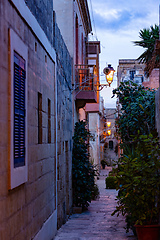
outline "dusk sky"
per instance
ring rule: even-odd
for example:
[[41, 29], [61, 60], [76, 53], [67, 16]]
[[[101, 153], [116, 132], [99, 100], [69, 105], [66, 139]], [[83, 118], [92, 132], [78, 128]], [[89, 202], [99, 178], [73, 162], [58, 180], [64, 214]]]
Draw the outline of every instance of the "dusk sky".
[[[91, 17], [93, 30], [93, 35], [90, 40], [96, 40], [96, 35], [101, 44], [100, 64], [100, 68], [101, 74], [104, 68], [107, 64], [111, 64], [117, 72], [117, 68], [119, 59], [134, 59], [138, 58], [140, 54], [144, 51], [142, 47], [134, 46], [133, 41], [140, 40], [139, 35], [139, 30], [144, 28], [148, 28], [152, 25], [159, 24], [159, 0], [141, 0], [137, 1], [131, 0], [89, 0], [88, 2], [90, 10]], [[115, 99], [110, 99], [112, 89], [116, 87], [116, 76], [111, 86], [111, 87], [101, 91], [101, 95], [102, 95], [105, 101], [105, 107], [115, 107]], [[105, 77], [101, 75], [101, 81], [104, 82]]]

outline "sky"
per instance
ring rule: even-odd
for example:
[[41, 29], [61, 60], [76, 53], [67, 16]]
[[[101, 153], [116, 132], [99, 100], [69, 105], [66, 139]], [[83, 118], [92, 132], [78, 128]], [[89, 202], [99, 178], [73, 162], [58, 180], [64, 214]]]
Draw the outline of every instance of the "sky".
[[117, 87], [117, 80], [116, 75], [119, 59], [135, 59], [139, 57], [144, 50], [142, 47], [134, 46], [133, 41], [140, 40], [139, 35], [140, 29], [148, 28], [152, 25], [159, 24], [159, 8], [160, 0], [88, 0], [91, 18], [93, 35], [90, 35], [90, 40], [99, 40], [101, 44], [100, 65], [100, 75], [101, 83], [105, 83], [105, 77], [103, 74], [103, 68], [110, 64], [114, 67], [115, 71], [114, 81], [110, 87], [103, 89], [100, 93], [103, 98], [105, 103], [105, 107], [112, 108], [116, 106], [116, 98], [111, 98], [112, 94], [112, 90]]

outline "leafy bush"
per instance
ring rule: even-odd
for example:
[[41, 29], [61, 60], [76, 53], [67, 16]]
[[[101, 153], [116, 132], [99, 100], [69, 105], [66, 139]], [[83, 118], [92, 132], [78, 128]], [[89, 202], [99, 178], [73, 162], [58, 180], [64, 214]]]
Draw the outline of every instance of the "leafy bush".
[[127, 144], [132, 141], [132, 140], [139, 130], [141, 135], [147, 135], [151, 133], [154, 134], [155, 130], [155, 90], [148, 89], [143, 87], [144, 86], [139, 86], [131, 81], [127, 81], [129, 82], [121, 82], [120, 86], [118, 88], [113, 90], [113, 96], [117, 95], [119, 99], [119, 103], [121, 104], [121, 107], [118, 118], [116, 122], [117, 126], [117, 131], [123, 143]]
[[77, 207], [80, 207], [85, 208], [89, 206], [89, 202], [91, 202], [92, 196], [95, 186], [95, 182], [96, 170], [89, 160], [88, 145], [87, 143], [90, 136], [90, 134], [88, 130], [87, 129], [86, 124], [84, 121], [80, 121], [75, 124], [74, 134], [73, 139], [73, 143], [72, 162], [72, 166], [73, 198], [73, 205]]
[[114, 168], [113, 167], [112, 171], [109, 172], [109, 176], [115, 176]]
[[129, 149], [131, 148], [126, 147], [125, 152], [122, 156], [118, 161], [118, 167], [114, 170], [116, 174], [117, 190], [119, 190], [117, 198], [118, 200], [118, 205], [116, 209], [112, 215], [116, 213], [121, 213], [126, 216], [127, 228], [127, 232], [130, 228], [132, 229], [135, 224], [145, 225], [158, 223], [160, 208], [160, 150], [158, 139], [149, 134], [150, 135], [137, 135], [134, 139], [135, 144], [135, 148]]
[[116, 122], [117, 124], [117, 132], [121, 141], [121, 148], [123, 149], [123, 153], [118, 161], [117, 168], [114, 170], [116, 178], [118, 194], [117, 198], [118, 200], [118, 205], [112, 215], [117, 213], [117, 215], [121, 214], [126, 216], [127, 230], [128, 231], [130, 227], [133, 231], [135, 223], [140, 225], [157, 223], [160, 211], [160, 152], [159, 143], [157, 137], [157, 132], [155, 126], [155, 90], [148, 89], [138, 85], [130, 81], [130, 82], [121, 83], [119, 87], [113, 91], [113, 95], [117, 94], [121, 107], [119, 117]]
[[101, 159], [101, 164], [103, 165], [107, 165], [107, 161], [103, 159], [102, 161]]
[[98, 199], [100, 194], [99, 192], [99, 188], [98, 188], [97, 184], [94, 184], [92, 191], [92, 195], [91, 199], [94, 200]]
[[112, 176], [108, 176], [105, 180], [106, 185], [106, 189], [116, 189], [116, 177]]

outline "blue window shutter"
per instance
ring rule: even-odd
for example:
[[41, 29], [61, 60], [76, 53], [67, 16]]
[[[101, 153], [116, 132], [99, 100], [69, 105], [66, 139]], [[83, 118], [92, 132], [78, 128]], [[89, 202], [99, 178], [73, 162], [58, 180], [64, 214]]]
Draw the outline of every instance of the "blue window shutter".
[[14, 58], [14, 168], [22, 166], [26, 165], [25, 164], [25, 65], [24, 61], [20, 56], [15, 53]]

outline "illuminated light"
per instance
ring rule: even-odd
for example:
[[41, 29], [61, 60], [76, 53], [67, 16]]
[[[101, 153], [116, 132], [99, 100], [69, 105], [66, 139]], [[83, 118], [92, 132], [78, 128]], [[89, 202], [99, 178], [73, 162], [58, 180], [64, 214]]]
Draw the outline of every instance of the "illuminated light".
[[111, 130], [107, 130], [107, 133], [110, 137], [111, 134]]
[[110, 88], [110, 86], [113, 81], [114, 73], [115, 71], [111, 65], [109, 63], [108, 67], [107, 67], [103, 69], [103, 73], [104, 73], [106, 77], [106, 81], [108, 82], [109, 86]]
[[107, 81], [109, 85], [110, 86], [113, 81], [114, 71], [112, 70], [113, 71], [109, 71], [111, 72], [107, 75], [106, 76]]
[[107, 121], [107, 126], [110, 127], [111, 126], [111, 122], [109, 121]]

